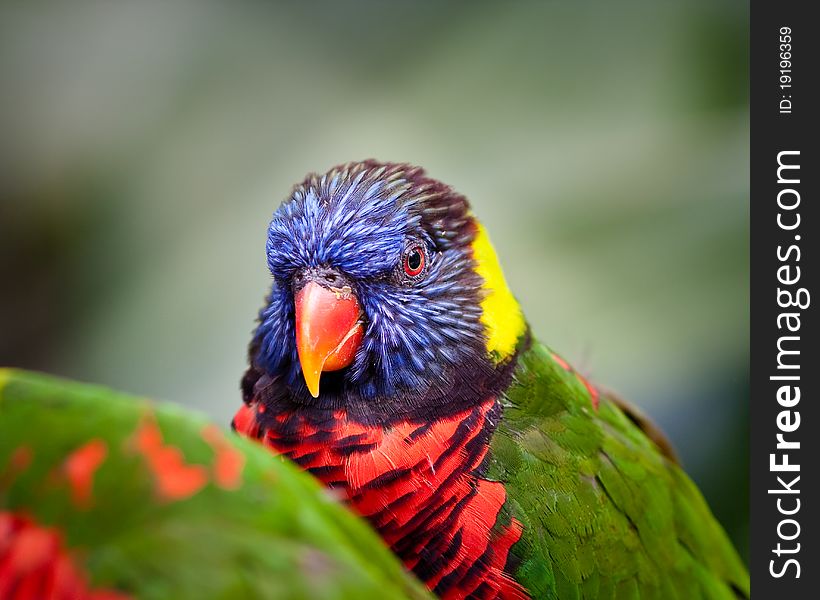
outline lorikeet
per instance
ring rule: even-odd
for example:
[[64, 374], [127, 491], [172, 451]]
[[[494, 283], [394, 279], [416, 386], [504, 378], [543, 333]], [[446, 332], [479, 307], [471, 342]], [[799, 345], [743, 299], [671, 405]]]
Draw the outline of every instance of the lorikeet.
[[101, 387], [82, 385], [42, 375], [0, 369], [0, 600], [173, 600], [215, 598], [372, 599], [429, 597], [429, 592], [402, 567], [371, 529], [289, 461], [272, 461], [269, 452], [182, 410], [123, 395]]
[[250, 345], [250, 366], [241, 382], [245, 401], [233, 420], [234, 429], [298, 463], [347, 500], [352, 509], [367, 518], [402, 561], [436, 594], [444, 598], [598, 598], [723, 599], [749, 596], [749, 581], [745, 568], [696, 487], [675, 462], [658, 433], [626, 405], [586, 380], [559, 356], [535, 340], [506, 282], [486, 231], [471, 212], [466, 198], [414, 166], [367, 161], [346, 164], [306, 178], [276, 211], [268, 228], [266, 255], [273, 282]]

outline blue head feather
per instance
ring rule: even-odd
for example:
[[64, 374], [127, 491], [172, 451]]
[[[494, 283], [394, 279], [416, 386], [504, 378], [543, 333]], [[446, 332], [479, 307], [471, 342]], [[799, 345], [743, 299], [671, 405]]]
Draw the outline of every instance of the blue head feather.
[[[466, 200], [448, 187], [425, 176], [421, 168], [368, 161], [339, 166], [323, 175], [310, 175], [275, 212], [267, 232], [267, 261], [274, 281], [251, 346], [252, 364], [287, 387], [294, 397], [311, 402], [302, 377], [295, 344], [293, 278], [310, 268], [333, 268], [351, 281], [366, 319], [365, 335], [353, 363], [341, 372], [323, 375], [320, 398], [338, 406], [349, 404], [352, 398], [370, 403], [398, 398], [407, 405], [419, 405], [453, 391], [454, 372], [491, 369], [486, 359], [485, 333], [480, 320], [481, 280], [474, 270], [471, 245], [476, 230]], [[424, 244], [428, 259], [423, 276], [412, 280], [403, 273], [402, 258], [408, 246]]]

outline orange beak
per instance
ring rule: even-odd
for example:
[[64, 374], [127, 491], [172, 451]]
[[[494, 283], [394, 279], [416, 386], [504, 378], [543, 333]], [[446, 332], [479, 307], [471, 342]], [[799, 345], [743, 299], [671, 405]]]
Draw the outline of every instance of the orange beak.
[[295, 296], [295, 318], [297, 350], [304, 378], [309, 391], [314, 398], [319, 397], [319, 383], [322, 372], [339, 370], [351, 364], [363, 339], [363, 327], [360, 321], [361, 310], [357, 299], [348, 286], [338, 289], [330, 289], [312, 281], [306, 284]]

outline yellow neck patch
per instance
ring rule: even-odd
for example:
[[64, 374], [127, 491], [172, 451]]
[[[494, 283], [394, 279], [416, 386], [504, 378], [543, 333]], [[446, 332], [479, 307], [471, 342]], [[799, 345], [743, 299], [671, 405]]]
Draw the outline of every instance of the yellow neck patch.
[[481, 302], [482, 312], [481, 320], [484, 325], [487, 338], [487, 351], [498, 363], [514, 354], [518, 340], [526, 331], [526, 324], [519, 305], [508, 288], [495, 251], [483, 226], [476, 221], [476, 236], [472, 243], [473, 257], [476, 264], [476, 271], [484, 280], [484, 297]]

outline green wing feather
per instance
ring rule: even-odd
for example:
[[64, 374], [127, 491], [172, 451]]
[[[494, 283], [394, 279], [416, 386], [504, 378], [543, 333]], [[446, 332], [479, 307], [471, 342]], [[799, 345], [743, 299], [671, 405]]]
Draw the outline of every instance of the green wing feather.
[[516, 576], [536, 597], [568, 599], [587, 598], [732, 599], [749, 596], [749, 579], [743, 564], [693, 482], [622, 411], [613, 399], [603, 395], [596, 410], [588, 390], [576, 376], [562, 367], [545, 347], [536, 344], [521, 356], [515, 382], [505, 397], [504, 417], [491, 442], [492, 456], [488, 476], [505, 482], [508, 494], [507, 511], [524, 525], [522, 539], [512, 550], [520, 561]]
[[[102, 388], [20, 371], [0, 370], [0, 510], [26, 514], [41, 525], [61, 529], [65, 543], [95, 586], [123, 591], [137, 598], [428, 598], [428, 592], [406, 572], [371, 529], [330, 497], [311, 478], [286, 461], [273, 459], [264, 449], [226, 432], [221, 439], [229, 451], [242, 456], [241, 480], [219, 484], [215, 474], [217, 453], [203, 436], [207, 421], [171, 406], [156, 405]], [[194, 493], [177, 490], [176, 498], [158, 496], [156, 479], [145, 459], [135, 448], [135, 434], [146, 421], [157, 424], [165, 450], [158, 460], [181, 464], [206, 475], [209, 481]], [[75, 498], [66, 476], [66, 457], [90, 442], [107, 449], [104, 459], [94, 471], [88, 498]]]

